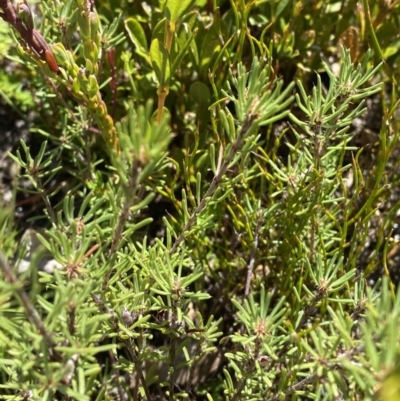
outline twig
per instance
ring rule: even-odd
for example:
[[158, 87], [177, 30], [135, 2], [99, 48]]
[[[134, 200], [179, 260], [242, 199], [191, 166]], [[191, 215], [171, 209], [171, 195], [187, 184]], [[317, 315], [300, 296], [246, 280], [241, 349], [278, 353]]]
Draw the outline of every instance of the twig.
[[231, 399], [230, 401], [237, 401], [239, 398], [241, 394], [244, 389], [246, 384], [246, 380], [244, 379], [242, 379], [241, 383], [236, 389], [235, 393]]
[[[129, 339], [122, 341], [126, 347], [130, 355], [132, 361], [135, 365], [135, 369], [141, 383], [145, 392], [147, 400], [151, 401], [151, 395], [144, 376], [142, 366], [137, 354]], [[119, 333], [118, 319], [114, 311], [106, 305], [104, 303], [98, 295], [92, 293], [91, 297], [100, 310], [109, 314], [115, 333]]]
[[[290, 395], [297, 391], [301, 390], [304, 386], [313, 382], [319, 377], [318, 373], [314, 373], [301, 381], [287, 388], [287, 389], [281, 392], [286, 396]], [[353, 348], [338, 356], [342, 359], [344, 358], [349, 359], [356, 354], [360, 354], [361, 350], [356, 348]], [[338, 370], [342, 365], [337, 362], [328, 364], [327, 368], [331, 370]], [[277, 401], [281, 399], [282, 394], [277, 394], [265, 400], [266, 401]], [[286, 375], [287, 377], [291, 375], [287, 371]]]
[[116, 51], [114, 47], [107, 51], [108, 60], [111, 74], [111, 79], [110, 84], [112, 95], [112, 103], [111, 101], [112, 107], [111, 115], [114, 119], [115, 117], [115, 113], [116, 109], [118, 92], [117, 89], [117, 79], [116, 74], [115, 59], [115, 55]]
[[[312, 314], [316, 306], [321, 300], [324, 296], [324, 292], [321, 288], [314, 297], [312, 304], [308, 306], [299, 322], [293, 331], [298, 332], [305, 324], [309, 318]], [[280, 350], [277, 354], [277, 358], [273, 360], [267, 369], [271, 371], [279, 360], [286, 352], [290, 344], [288, 341]], [[276, 377], [272, 386], [270, 387], [276, 387], [278, 379], [278, 377]]]
[[[15, 30], [16, 29], [28, 46], [36, 52], [42, 60], [46, 62], [51, 70], [57, 73], [59, 69], [56, 61], [49, 46], [41, 34], [32, 27], [30, 23], [25, 24], [18, 15], [12, 3], [8, 0], [0, 0], [0, 9], [4, 10], [0, 13], [0, 17], [5, 21], [12, 25]], [[27, 13], [30, 14], [30, 10], [26, 2], [22, 6]]]
[[251, 252], [250, 261], [248, 267], [246, 284], [245, 291], [245, 297], [248, 297], [249, 295], [250, 290], [251, 278], [253, 272], [255, 261], [256, 254], [258, 247], [259, 237], [259, 233], [261, 221], [261, 212], [257, 217], [257, 225], [255, 230], [255, 234], [253, 243], [253, 247]]
[[208, 198], [212, 196], [216, 190], [232, 161], [237, 154], [241, 147], [245, 136], [251, 128], [257, 117], [256, 115], [250, 114], [245, 121], [236, 140], [232, 145], [229, 154], [217, 170], [209, 188], [192, 214], [176, 239], [170, 251], [170, 255], [174, 254], [179, 246], [185, 240], [185, 235], [195, 223], [197, 217], [206, 206]]
[[306, 385], [313, 382], [314, 381], [318, 378], [318, 374], [314, 373], [301, 381], [291, 386], [285, 390], [265, 400], [266, 401], [278, 401], [282, 399], [282, 395], [288, 396], [301, 389]]
[[43, 203], [44, 203], [49, 214], [49, 216], [52, 221], [56, 226], [57, 224], [57, 218], [54, 210], [48, 197], [45, 193], [44, 186], [43, 188], [42, 183], [40, 179], [38, 183], [38, 184], [40, 187], [41, 192], [38, 194], [41, 196]]
[[169, 380], [169, 401], [173, 401], [174, 399], [175, 374], [176, 372], [175, 360], [176, 354], [176, 338], [172, 336], [171, 335], [171, 340], [169, 346], [169, 355], [170, 359], [169, 363], [171, 368]]
[[[138, 185], [141, 165], [139, 160], [135, 159], [132, 166], [130, 175], [130, 179], [128, 184], [124, 202], [113, 237], [111, 247], [109, 254], [109, 257], [112, 257], [115, 253], [117, 251], [125, 224], [125, 223], [129, 216], [129, 212], [131, 207], [135, 200], [135, 195], [137, 192]], [[112, 270], [110, 270], [106, 275], [103, 281], [103, 289], [105, 289], [108, 283]]]
[[2, 252], [0, 252], [0, 267], [6, 279], [9, 283], [14, 285], [16, 293], [22, 304], [26, 312], [27, 317], [31, 322], [37, 329], [47, 344], [51, 355], [56, 361], [62, 361], [63, 358], [59, 352], [54, 349], [57, 345], [53, 338], [51, 334], [46, 328], [38, 312], [34, 306], [31, 302], [27, 294], [22, 287], [23, 285], [20, 281], [14, 274], [11, 268], [7, 262]]
[[196, 362], [196, 358], [199, 357], [198, 360], [200, 360], [201, 350], [200, 342], [198, 342], [195, 347], [196, 347], [194, 351], [192, 353], [192, 363], [189, 369], [189, 376], [186, 385], [185, 392], [187, 393], [191, 393], [192, 391], [191, 389], [193, 385], [193, 379], [195, 371]]

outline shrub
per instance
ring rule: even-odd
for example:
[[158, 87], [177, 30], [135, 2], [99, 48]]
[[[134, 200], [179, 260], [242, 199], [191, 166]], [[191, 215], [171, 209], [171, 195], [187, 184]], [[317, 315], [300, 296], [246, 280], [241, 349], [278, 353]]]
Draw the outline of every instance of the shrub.
[[[215, 1], [111, 2], [83, 0], [43, 0], [34, 11], [32, 4], [0, 1], [0, 9], [16, 46], [5, 49], [13, 65], [6, 77], [6, 95], [18, 76], [24, 78], [18, 94], [2, 96], [22, 114], [31, 109], [31, 136], [8, 153], [10, 179], [3, 182], [3, 207], [0, 211], [1, 276], [0, 399], [83, 400], [193, 399], [224, 400], [297, 400], [398, 399], [400, 302], [396, 289], [396, 217], [398, 209], [398, 86], [396, 78], [399, 56], [397, 38], [386, 33], [396, 24], [397, 3], [364, 2], [355, 15], [352, 3]], [[373, 49], [365, 50], [370, 36]]]

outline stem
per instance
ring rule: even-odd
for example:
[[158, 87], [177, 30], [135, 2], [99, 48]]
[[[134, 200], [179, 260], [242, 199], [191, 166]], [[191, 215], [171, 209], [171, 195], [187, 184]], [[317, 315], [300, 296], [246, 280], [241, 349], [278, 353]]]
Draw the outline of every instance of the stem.
[[[169, 347], [169, 368], [170, 372], [169, 379], [169, 401], [173, 401], [174, 399], [175, 374], [176, 370], [175, 364], [176, 352], [176, 339], [175, 335], [171, 332], [170, 337], [171, 339]], [[174, 330], [176, 326], [178, 319], [177, 308], [178, 306], [177, 301], [172, 300], [172, 305], [170, 317], [170, 324]]]
[[169, 90], [169, 89], [164, 87], [160, 87], [158, 93], [158, 102], [157, 119], [157, 123], [160, 124], [162, 119], [164, 104], [165, 104], [165, 100], [168, 94]]
[[245, 387], [246, 383], [246, 380], [242, 380], [241, 384], [238, 386], [236, 390], [234, 395], [233, 396], [230, 401], [237, 401], [239, 398], [242, 392]]
[[141, 365], [141, 361], [139, 361], [139, 359], [135, 350], [132, 346], [129, 341], [126, 341], [126, 345], [129, 352], [131, 356], [132, 360], [135, 365], [136, 372], [138, 375], [141, 383], [145, 392], [147, 400], [151, 401], [152, 399], [148, 386], [146, 384], [145, 378], [143, 372], [142, 366]]
[[196, 365], [195, 360], [196, 362], [196, 357], [199, 357], [201, 353], [201, 349], [200, 342], [198, 342], [194, 351], [193, 350], [192, 359], [192, 363], [190, 367], [188, 380], [186, 384], [185, 392], [188, 393], [191, 391], [192, 382], [193, 382], [194, 373], [194, 369]]
[[207, 199], [213, 195], [221, 181], [232, 161], [239, 151], [242, 145], [245, 136], [252, 127], [257, 116], [250, 114], [245, 121], [235, 142], [233, 143], [228, 156], [217, 171], [212, 181], [210, 186], [189, 219], [179, 235], [176, 239], [170, 251], [170, 255], [174, 254], [179, 246], [184, 240], [185, 233], [193, 226], [199, 213], [204, 209], [207, 203]]
[[[294, 332], [298, 332], [306, 323], [314, 311], [316, 306], [321, 300], [324, 296], [324, 293], [321, 289], [315, 296], [310, 306], [308, 306], [303, 315], [300, 321], [296, 327], [295, 326]], [[278, 359], [272, 361], [270, 365], [268, 366], [267, 370], [272, 371], [276, 364], [283, 355], [285, 355], [290, 344], [288, 341], [280, 350], [277, 354]], [[276, 388], [277, 385], [280, 378], [277, 376], [275, 379], [273, 384], [270, 388]]]
[[[149, 401], [153, 400], [152, 398], [144, 376], [142, 366], [137, 354], [129, 339], [121, 341], [126, 347], [130, 355], [132, 361], [135, 365], [135, 369], [146, 395], [146, 399]], [[119, 333], [118, 319], [115, 313], [112, 309], [105, 305], [105, 304], [97, 294], [91, 294], [92, 299], [102, 312], [106, 312], [110, 315], [111, 323], [113, 327], [115, 333]]]
[[0, 0], [0, 7], [3, 11], [0, 15], [2, 19], [12, 25], [15, 30], [20, 34], [23, 39], [28, 45], [31, 48], [39, 55], [41, 59], [45, 61], [49, 64], [46, 58], [46, 52], [52, 58], [50, 63], [49, 68], [56, 72], [58, 71], [58, 67], [56, 63], [49, 47], [47, 43], [40, 33], [30, 27], [25, 25], [18, 15], [12, 3], [8, 0]]
[[258, 247], [260, 226], [261, 220], [258, 215], [256, 230], [255, 231], [255, 236], [251, 253], [250, 261], [248, 267], [247, 277], [245, 291], [245, 297], [249, 296], [251, 280], [252, 275], [254, 267], [256, 254]]
[[301, 381], [291, 386], [287, 389], [281, 393], [279, 393], [271, 397], [264, 401], [278, 401], [282, 399], [282, 395], [284, 394], [286, 396], [290, 395], [297, 391], [301, 390], [304, 386], [315, 381], [318, 377], [318, 373], [314, 373]]
[[23, 289], [23, 284], [14, 274], [11, 268], [7, 262], [5, 257], [1, 251], [0, 253], [0, 267], [6, 279], [9, 283], [14, 285], [15, 291], [23, 306], [26, 312], [27, 317], [31, 322], [37, 329], [47, 344], [49, 348], [50, 354], [55, 360], [60, 361], [63, 359], [61, 355], [55, 348], [57, 345], [53, 338], [51, 334], [46, 328], [38, 312], [34, 306], [31, 302], [27, 294]]
[[175, 374], [175, 365], [174, 367], [175, 361], [175, 349], [176, 341], [175, 337], [173, 337], [170, 344], [169, 348], [170, 362], [170, 369], [172, 369], [172, 372], [170, 373], [169, 384], [169, 401], [173, 401], [174, 397]]
[[[132, 165], [130, 176], [130, 178], [126, 192], [126, 196], [124, 202], [118, 221], [117, 227], [115, 229], [114, 235], [112, 241], [111, 249], [109, 253], [109, 257], [112, 257], [116, 252], [119, 246], [126, 220], [128, 219], [130, 209], [135, 200], [138, 186], [141, 165], [139, 161], [135, 159]], [[103, 289], [105, 289], [108, 283], [112, 270], [112, 268], [106, 275], [103, 281]]]
[[[40, 178], [37, 178], [36, 180], [38, 187], [40, 190], [39, 195], [42, 199], [49, 214], [50, 218], [55, 225], [57, 225], [57, 218], [53, 208], [47, 195], [48, 192], [44, 189], [44, 187]], [[35, 178], [35, 177], [32, 173], [33, 178]]]

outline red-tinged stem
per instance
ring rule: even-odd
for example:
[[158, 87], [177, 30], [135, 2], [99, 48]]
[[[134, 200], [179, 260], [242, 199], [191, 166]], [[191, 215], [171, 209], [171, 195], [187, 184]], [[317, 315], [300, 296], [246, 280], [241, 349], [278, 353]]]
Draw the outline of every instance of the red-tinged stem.
[[46, 41], [39, 32], [25, 25], [18, 15], [14, 7], [9, 0], [0, 0], [0, 9], [4, 12], [0, 12], [0, 17], [5, 21], [12, 25], [18, 32], [26, 43], [39, 55], [41, 59], [45, 61], [49, 66], [50, 69], [55, 72], [58, 72], [58, 66]]

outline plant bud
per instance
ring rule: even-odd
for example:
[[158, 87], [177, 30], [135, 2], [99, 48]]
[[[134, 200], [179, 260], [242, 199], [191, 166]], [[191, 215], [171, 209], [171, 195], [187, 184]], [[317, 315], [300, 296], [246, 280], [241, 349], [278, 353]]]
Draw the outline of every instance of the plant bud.
[[80, 100], [82, 100], [86, 101], [86, 98], [83, 92], [81, 91], [80, 91], [76, 93], [74, 92], [73, 91], [73, 95], [76, 99]]
[[52, 71], [56, 73], [59, 71], [59, 68], [55, 58], [50, 50], [45, 49], [44, 51], [44, 55], [46, 62], [50, 69]]
[[87, 71], [91, 74], [93, 73], [93, 64], [90, 60], [86, 59], [85, 62], [85, 67]]
[[68, 50], [66, 50], [65, 53], [67, 57], [67, 67], [68, 71], [72, 78], [78, 77], [77, 76], [79, 71], [79, 67], [75, 63], [74, 57], [72, 53]]
[[64, 68], [60, 68], [59, 72], [60, 72], [59, 78], [61, 78], [61, 83], [62, 81], [64, 85], [66, 85], [70, 84], [71, 80], [72, 81], [74, 80], [69, 76], [68, 76], [67, 72]]
[[65, 48], [62, 43], [59, 43], [55, 44], [49, 45], [50, 49], [58, 64], [62, 66], [67, 66], [70, 62], [69, 57]]
[[107, 115], [107, 108], [103, 100], [98, 107], [96, 107], [95, 113], [98, 118], [102, 118]]
[[91, 41], [85, 41], [83, 49], [84, 57], [88, 59], [94, 63], [96, 63], [98, 59], [98, 52], [99, 54], [98, 47]]
[[72, 51], [67, 50], [66, 53], [69, 61], [68, 63], [73, 66], [74, 64], [75, 66], [75, 62], [74, 55], [70, 52]]
[[104, 124], [106, 129], [110, 129], [114, 126], [114, 122], [111, 116], [110, 115], [106, 115], [105, 119], [104, 120]]
[[99, 105], [93, 102], [89, 102], [87, 106], [88, 109], [90, 113], [96, 114], [97, 119], [98, 118], [97, 111], [96, 113], [98, 106]]
[[101, 46], [101, 37], [100, 33], [96, 32], [96, 33], [92, 35], [92, 39], [94, 43], [95, 43], [98, 48], [102, 47]]
[[71, 77], [73, 78], [77, 77], [79, 73], [79, 69], [78, 65], [74, 64], [74, 65], [68, 67], [68, 71]]
[[78, 12], [77, 20], [80, 31], [81, 37], [85, 38], [90, 38], [90, 25], [89, 21], [85, 15], [85, 13], [83, 12]]
[[90, 75], [89, 77], [88, 94], [90, 98], [95, 97], [97, 94], [99, 90], [99, 85], [98, 85], [96, 77], [94, 75]]
[[24, 47], [19, 44], [17, 46], [17, 51], [20, 56], [26, 56], [26, 52], [24, 48]]
[[93, 64], [93, 68], [91, 72], [93, 74], [96, 76], [97, 76], [98, 72], [98, 63], [94, 63], [96, 64]]
[[76, 78], [74, 78], [72, 86], [73, 91], [75, 94], [79, 93], [80, 89], [80, 87], [79, 80]]
[[23, 22], [27, 30], [32, 30], [34, 27], [33, 21], [33, 17], [31, 11], [29, 7], [26, 3], [21, 3], [20, 1], [17, 5], [17, 12], [19, 17]]
[[87, 78], [85, 74], [82, 70], [83, 69], [79, 69], [78, 73], [77, 78], [79, 82], [80, 87], [83, 92], [88, 93], [89, 85], [88, 79]]
[[100, 25], [100, 19], [97, 13], [93, 12], [90, 12], [89, 15], [90, 32], [92, 41], [98, 46], [99, 46], [99, 34], [98, 36]]

